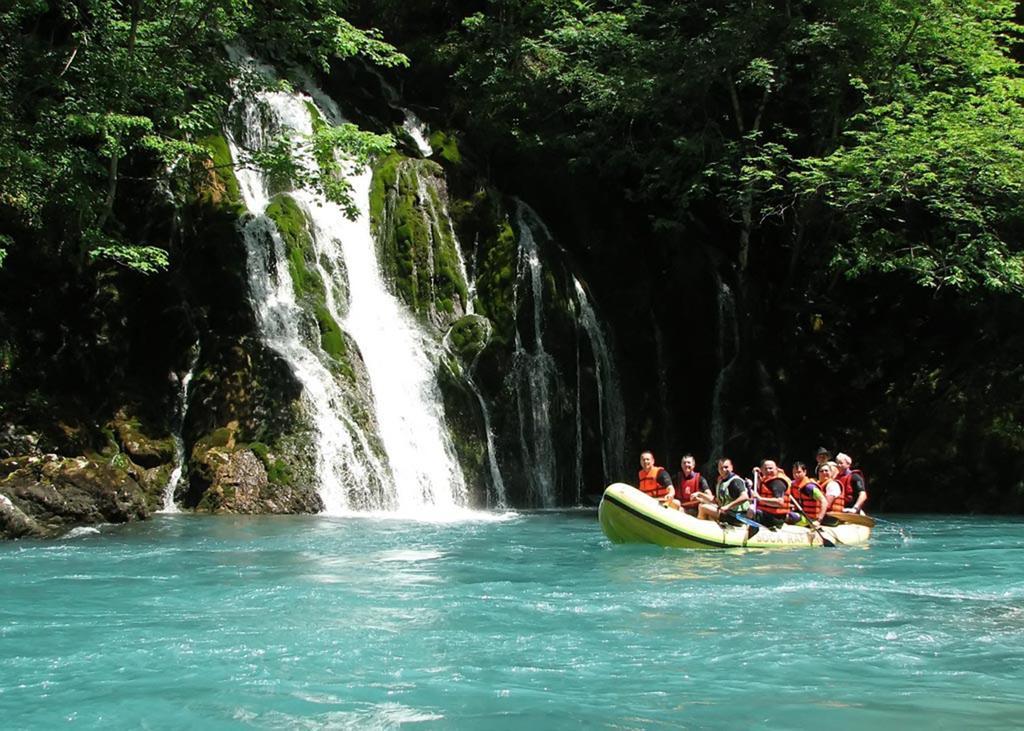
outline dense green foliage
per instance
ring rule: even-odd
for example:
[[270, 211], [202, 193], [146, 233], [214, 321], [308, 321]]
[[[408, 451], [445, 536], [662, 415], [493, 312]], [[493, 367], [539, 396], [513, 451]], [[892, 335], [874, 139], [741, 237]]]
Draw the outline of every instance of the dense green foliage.
[[553, 2], [489, 2], [486, 10], [465, 16], [435, 60], [452, 66], [466, 125], [484, 139], [565, 156], [579, 174], [592, 171], [624, 188], [629, 197], [658, 207], [661, 226], [681, 227], [708, 205], [738, 224], [735, 238], [725, 248], [744, 270], [755, 246], [763, 245], [764, 231], [780, 228], [825, 239], [832, 249], [821, 260], [850, 273], [905, 271], [925, 286], [1020, 292], [1024, 284], [1020, 240], [1024, 176], [1024, 118], [1020, 69], [1009, 53], [1015, 4], [1007, 0], [938, 0], [667, 2], [623, 0], [599, 3], [564, 0]]
[[[44, 247], [55, 255], [85, 263], [88, 259], [109, 261], [148, 274], [168, 267], [167, 248], [148, 244], [129, 218], [137, 214], [139, 192], [182, 194], [175, 182], [188, 182], [203, 169], [195, 164], [211, 155], [199, 138], [222, 130], [231, 92], [230, 80], [239, 74], [224, 47], [243, 43], [280, 62], [326, 69], [331, 59], [361, 56], [384, 66], [407, 62], [373, 32], [357, 30], [341, 15], [346, 4], [340, 0], [294, 0], [274, 3], [206, 0], [81, 0], [60, 3], [35, 0], [15, 3], [0, 13], [0, 181], [0, 261], [15, 246]], [[319, 128], [307, 143], [319, 161], [334, 161], [327, 149], [348, 148], [364, 155], [388, 143], [347, 126]], [[286, 140], [254, 162], [296, 171]], [[315, 183], [342, 202], [348, 193], [329, 169], [309, 173]]]

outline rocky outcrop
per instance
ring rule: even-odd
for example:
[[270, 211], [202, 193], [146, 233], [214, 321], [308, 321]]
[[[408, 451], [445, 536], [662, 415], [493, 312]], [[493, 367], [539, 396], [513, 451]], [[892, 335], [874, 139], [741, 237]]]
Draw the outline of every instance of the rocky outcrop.
[[217, 513], [256, 514], [316, 513], [323, 509], [322, 501], [314, 488], [305, 484], [293, 484], [293, 474], [286, 464], [262, 444], [243, 445], [236, 442], [237, 424], [233, 423], [195, 444], [190, 461], [190, 481], [193, 490], [201, 491], [201, 496], [196, 511]]
[[10, 538], [30, 536], [47, 537], [59, 535], [75, 526], [103, 523], [120, 523], [150, 517], [151, 511], [146, 494], [141, 485], [125, 471], [108, 463], [84, 458], [60, 458], [56, 454], [8, 459], [0, 462], [0, 536]]

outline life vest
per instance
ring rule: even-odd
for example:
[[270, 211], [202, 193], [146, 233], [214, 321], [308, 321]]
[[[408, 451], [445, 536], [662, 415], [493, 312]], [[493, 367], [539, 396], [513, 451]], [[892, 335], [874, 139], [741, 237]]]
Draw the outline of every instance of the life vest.
[[640, 470], [638, 478], [638, 488], [649, 496], [660, 499], [668, 495], [669, 489], [658, 483], [658, 476], [665, 470], [659, 466], [653, 466], [648, 470]]
[[[716, 499], [720, 507], [730, 503], [734, 498], [728, 491], [728, 485], [735, 480], [739, 480], [742, 492], [746, 493], [747, 489], [742, 477], [734, 474], [729, 478], [716, 484]], [[744, 513], [749, 509], [750, 501], [745, 501], [732, 508], [730, 512]]]
[[691, 500], [693, 494], [700, 491], [701, 474], [695, 471], [689, 479], [683, 477], [683, 473], [681, 471], [678, 476], [678, 485], [676, 485], [676, 498], [681, 502], [687, 502]]
[[809, 480], [806, 476], [799, 482], [793, 482], [790, 487], [790, 492], [791, 498], [797, 502], [802, 509], [804, 514], [811, 520], [817, 520], [821, 518], [820, 511], [820, 503], [816, 497], [814, 491], [820, 489], [816, 482]]
[[843, 486], [838, 480], [833, 479], [820, 486], [821, 490], [826, 495], [826, 499], [828, 499], [827, 489], [830, 482], [836, 482], [840, 487], [840, 494], [836, 496], [827, 509], [831, 512], [837, 512], [842, 511], [845, 506], [845, 498]]
[[772, 491], [767, 487], [766, 483], [778, 479], [782, 479], [786, 486], [786, 490], [781, 498], [782, 502], [782, 506], [760, 502], [758, 504], [758, 509], [765, 513], [784, 518], [789, 514], [789, 507], [791, 480], [780, 470], [769, 480], [762, 480], [758, 486], [758, 496], [764, 498], [776, 498]]
[[855, 501], [853, 493], [852, 477], [855, 473], [861, 476], [862, 480], [867, 484], [862, 471], [857, 469], [849, 469], [845, 475], [837, 476], [836, 479], [843, 488], [842, 498], [845, 506], [852, 506]]

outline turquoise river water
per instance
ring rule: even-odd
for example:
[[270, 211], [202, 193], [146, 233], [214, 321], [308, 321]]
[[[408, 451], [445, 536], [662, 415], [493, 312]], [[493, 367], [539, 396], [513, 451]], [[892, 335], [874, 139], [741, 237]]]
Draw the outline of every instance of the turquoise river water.
[[579, 728], [1002, 729], [1024, 727], [1024, 521], [915, 516], [877, 529], [868, 548], [706, 552], [612, 545], [602, 536], [593, 511], [512, 514], [451, 523], [416, 523], [376, 518], [214, 518], [171, 515], [56, 541], [0, 543], [0, 726], [4, 729], [103, 728], [183, 729], [456, 728], [518, 729]]

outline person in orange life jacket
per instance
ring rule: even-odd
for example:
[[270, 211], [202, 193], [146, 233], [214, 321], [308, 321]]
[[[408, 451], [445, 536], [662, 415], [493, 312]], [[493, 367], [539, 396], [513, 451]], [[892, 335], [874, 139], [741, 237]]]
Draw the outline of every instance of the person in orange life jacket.
[[[791, 469], [793, 476], [790, 488], [791, 501], [798, 502], [803, 511], [814, 525], [818, 525], [818, 521], [825, 515], [828, 503], [823, 493], [816, 482], [808, 478], [805, 463], [797, 461], [793, 464]], [[786, 522], [799, 525], [809, 525], [808, 520], [794, 508], [790, 512]]]
[[712, 498], [711, 490], [705, 478], [699, 473], [695, 471], [695, 459], [693, 455], [687, 454], [680, 461], [681, 471], [676, 475], [674, 483], [676, 500], [678, 501], [680, 509], [696, 514], [698, 503], [695, 493], [704, 493], [707, 498]]
[[[818, 468], [818, 484], [826, 499], [826, 512], [839, 511], [843, 509], [843, 489], [841, 484], [834, 479], [837, 472], [837, 465], [833, 462], [827, 462]], [[827, 519], [823, 521], [826, 524], [835, 524], [835, 520]]]
[[743, 525], [742, 521], [736, 518], [737, 513], [745, 515], [749, 507], [749, 497], [746, 483], [742, 477], [734, 474], [732, 461], [728, 458], [721, 458], [717, 462], [718, 477], [713, 498], [702, 492], [692, 494], [700, 502], [697, 518], [708, 520], [716, 520], [734, 525]]
[[638, 488], [646, 494], [663, 502], [670, 500], [674, 494], [672, 479], [668, 471], [654, 463], [654, 457], [651, 452], [645, 451], [640, 456], [640, 470], [638, 476]]
[[753, 470], [760, 475], [756, 498], [758, 508], [755, 513], [754, 520], [771, 529], [776, 529], [784, 525], [789, 512], [789, 493], [790, 481], [783, 471], [779, 469], [773, 460], [764, 459], [760, 467]]
[[826, 447], [819, 447], [815, 455], [816, 463], [816, 469], [822, 465], [825, 464], [831, 460], [831, 453]]
[[836, 479], [843, 487], [844, 512], [860, 513], [868, 498], [865, 481], [862, 472], [857, 469], [851, 469], [852, 461], [851, 457], [843, 452], [836, 455], [836, 462], [839, 470]]

